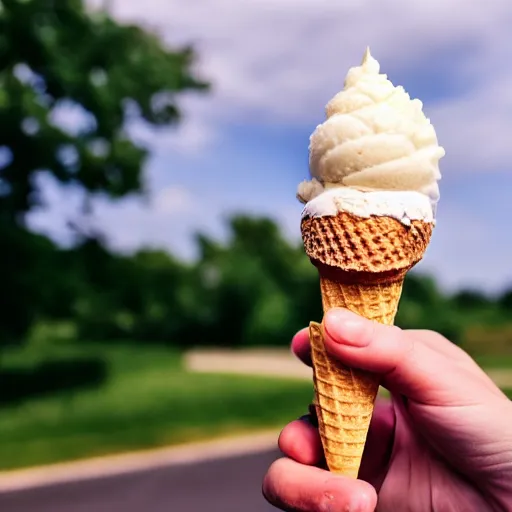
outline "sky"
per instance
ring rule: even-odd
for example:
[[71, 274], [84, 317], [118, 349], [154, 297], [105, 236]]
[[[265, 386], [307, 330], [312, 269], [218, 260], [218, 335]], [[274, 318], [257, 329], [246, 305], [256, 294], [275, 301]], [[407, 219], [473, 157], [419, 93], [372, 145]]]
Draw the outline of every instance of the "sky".
[[[512, 185], [512, 46], [509, 32], [512, 25], [512, 3], [508, 0], [243, 0], [108, 0], [110, 12], [121, 21], [140, 24], [158, 33], [170, 48], [192, 43], [197, 53], [196, 73], [213, 85], [208, 95], [187, 95], [179, 101], [184, 118], [179, 127], [156, 132], [134, 125], [133, 136], [149, 145], [151, 154], [144, 172], [148, 197], [129, 198], [113, 204], [101, 199], [95, 202], [93, 221], [106, 232], [112, 249], [129, 252], [142, 246], [165, 248], [186, 259], [195, 256], [194, 234], [201, 231], [215, 237], [226, 237], [226, 220], [233, 212], [275, 217], [290, 240], [300, 240], [300, 205], [295, 198], [297, 184], [308, 177], [308, 146], [310, 133], [324, 120], [324, 105], [341, 88], [348, 68], [359, 64], [367, 45], [391, 81], [423, 101], [425, 113], [433, 123], [446, 154], [439, 164], [443, 175], [437, 225], [430, 246], [418, 269], [435, 275], [444, 289], [477, 288], [493, 294], [512, 284], [512, 202], [508, 201]], [[64, 243], [70, 239], [65, 220], [73, 217], [80, 202], [79, 192], [62, 188], [42, 174], [39, 181], [48, 205], [29, 216], [32, 227]], [[80, 121], [80, 113], [67, 109], [62, 120], [71, 127]], [[105, 0], [89, 0], [91, 9], [106, 4]]]

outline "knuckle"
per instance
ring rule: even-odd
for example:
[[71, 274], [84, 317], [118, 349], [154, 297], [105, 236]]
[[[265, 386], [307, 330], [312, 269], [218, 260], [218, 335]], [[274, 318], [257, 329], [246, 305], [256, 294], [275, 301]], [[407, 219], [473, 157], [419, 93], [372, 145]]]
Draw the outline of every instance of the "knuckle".
[[395, 337], [398, 338], [402, 337], [406, 331], [403, 330], [403, 329], [396, 325], [389, 325], [391, 326], [387, 326], [387, 327], [389, 334], [390, 334]]
[[409, 361], [414, 361], [416, 357], [417, 353], [417, 346], [418, 342], [416, 338], [409, 336], [402, 336], [402, 358]]
[[407, 350], [410, 346], [410, 336], [407, 336], [406, 332], [399, 327], [394, 325], [386, 326], [386, 334], [388, 341], [389, 339], [390, 346], [393, 346], [396, 353], [402, 353]]

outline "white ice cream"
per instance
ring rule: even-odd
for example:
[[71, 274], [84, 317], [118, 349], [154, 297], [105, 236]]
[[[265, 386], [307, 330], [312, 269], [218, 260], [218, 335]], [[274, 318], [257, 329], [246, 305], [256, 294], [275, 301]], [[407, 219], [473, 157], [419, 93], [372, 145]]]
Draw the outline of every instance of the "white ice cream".
[[420, 220], [426, 222], [435, 222], [435, 218], [431, 203], [428, 197], [424, 194], [412, 191], [372, 191], [364, 192], [348, 187], [338, 187], [327, 190], [314, 198], [305, 205], [302, 214], [303, 218], [336, 215], [340, 212], [348, 212], [362, 218], [367, 218], [373, 215], [380, 216], [388, 216], [396, 219], [406, 225], [410, 225], [412, 220]]
[[[326, 105], [327, 120], [318, 126], [310, 137], [310, 171], [312, 180], [301, 183], [297, 195], [302, 202], [309, 203], [322, 194], [330, 193], [322, 200], [316, 201], [313, 210], [320, 216], [322, 204], [326, 209], [325, 215], [331, 215], [332, 205], [336, 204], [347, 211], [365, 204], [365, 208], [375, 208], [382, 215], [390, 214], [377, 204], [382, 199], [390, 208], [393, 201], [403, 201], [405, 196], [396, 196], [394, 192], [402, 191], [415, 192], [405, 200], [411, 209], [410, 198], [425, 198], [414, 215], [423, 210], [426, 204], [430, 205], [429, 218], [435, 217], [435, 207], [439, 197], [438, 181], [441, 177], [439, 169], [439, 160], [445, 153], [443, 148], [439, 146], [434, 128], [422, 111], [422, 102], [409, 96], [402, 87], [395, 87], [384, 74], [379, 74], [380, 66], [367, 49], [361, 65], [350, 69], [346, 77], [344, 89]], [[364, 192], [387, 191], [388, 195], [375, 195], [366, 197], [361, 204], [361, 196], [352, 194], [354, 190]], [[403, 206], [397, 205], [398, 212]]]

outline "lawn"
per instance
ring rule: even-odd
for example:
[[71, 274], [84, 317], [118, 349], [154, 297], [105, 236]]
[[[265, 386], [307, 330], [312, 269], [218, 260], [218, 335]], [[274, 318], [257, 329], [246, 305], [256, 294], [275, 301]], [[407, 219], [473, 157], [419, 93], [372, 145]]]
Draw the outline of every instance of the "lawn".
[[0, 412], [0, 469], [9, 469], [173, 444], [279, 426], [304, 413], [312, 397], [312, 383], [302, 381], [225, 375], [191, 374], [181, 369], [179, 356], [163, 348], [132, 346], [108, 346], [92, 345], [56, 347], [53, 354], [47, 351], [14, 352], [3, 357], [2, 367], [7, 368], [21, 364], [34, 364], [43, 357], [85, 356], [100, 355], [108, 363], [109, 377], [105, 384], [96, 389], [61, 392], [46, 397], [32, 398], [16, 405], [3, 406]]
[[[108, 380], [98, 388], [58, 392], [45, 397], [31, 398], [17, 404], [0, 407], [0, 469], [10, 469], [140, 449], [144, 449], [280, 426], [306, 412], [313, 395], [312, 384], [306, 381], [228, 375], [192, 374], [182, 370], [179, 354], [160, 347], [133, 345], [79, 345], [57, 344], [37, 349], [33, 347], [4, 354], [2, 360], [2, 369], [29, 367], [45, 359], [58, 360], [68, 357], [100, 357], [107, 363]], [[510, 367], [510, 361], [499, 358], [486, 358], [478, 361], [488, 367]]]

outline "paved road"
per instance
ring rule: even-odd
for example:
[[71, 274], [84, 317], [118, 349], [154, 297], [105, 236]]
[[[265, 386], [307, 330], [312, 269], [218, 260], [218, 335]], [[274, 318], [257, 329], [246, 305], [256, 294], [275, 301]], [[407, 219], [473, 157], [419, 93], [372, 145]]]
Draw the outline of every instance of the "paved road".
[[261, 480], [268, 466], [279, 455], [274, 451], [187, 465], [181, 465], [145, 471], [138, 473], [81, 482], [77, 482], [15, 492], [0, 494], [0, 511], [5, 512], [216, 512], [275, 512], [276, 509], [267, 504], [261, 495]]

